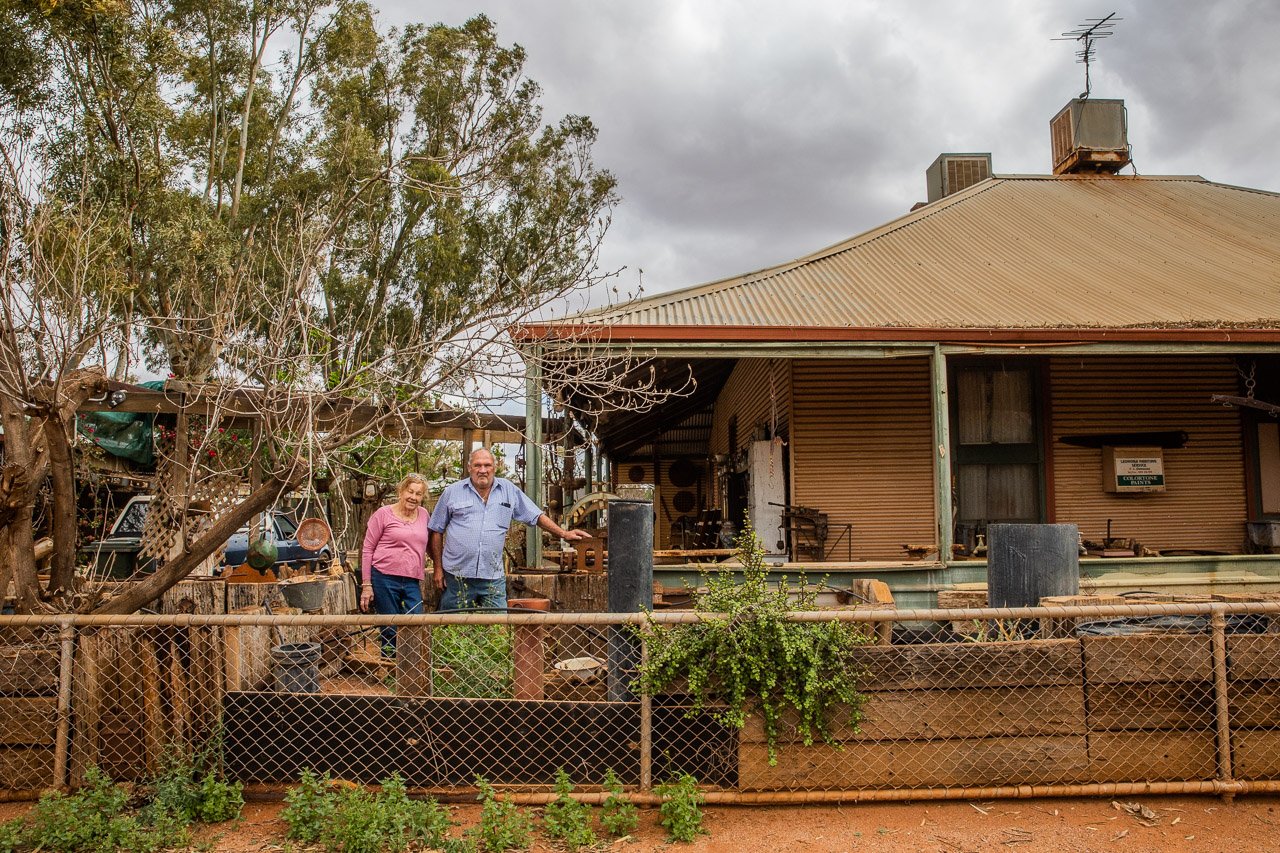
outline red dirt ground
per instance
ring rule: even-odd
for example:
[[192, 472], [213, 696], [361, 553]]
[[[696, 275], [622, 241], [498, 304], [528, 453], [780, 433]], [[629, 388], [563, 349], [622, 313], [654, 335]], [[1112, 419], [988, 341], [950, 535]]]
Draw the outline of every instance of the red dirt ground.
[[[942, 853], [1020, 850], [1060, 853], [1187, 851], [1242, 853], [1280, 850], [1280, 796], [1254, 794], [1227, 804], [1213, 797], [1143, 797], [1123, 800], [1140, 803], [1156, 813], [1155, 825], [1148, 826], [1102, 799], [1048, 799], [971, 802], [931, 802], [781, 807], [777, 806], [707, 807], [706, 827], [711, 834], [692, 844], [667, 844], [654, 809], [641, 811], [641, 827], [634, 838], [605, 844], [602, 849], [624, 853], [735, 853], [739, 851], [802, 851], [818, 853], [845, 851], [936, 851]], [[248, 803], [239, 824], [211, 827], [204, 837], [218, 853], [276, 853], [286, 849], [285, 825], [278, 817], [282, 804], [273, 802]], [[471, 826], [478, 820], [478, 806], [451, 806], [456, 824]], [[0, 805], [0, 820], [21, 814], [27, 806]], [[556, 849], [541, 839], [531, 848], [537, 853]]]

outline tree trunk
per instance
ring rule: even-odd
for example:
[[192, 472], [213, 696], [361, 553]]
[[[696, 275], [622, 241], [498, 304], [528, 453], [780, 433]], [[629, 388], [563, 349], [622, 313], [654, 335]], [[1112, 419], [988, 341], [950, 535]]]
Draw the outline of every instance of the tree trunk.
[[[6, 465], [0, 483], [0, 501], [9, 520], [0, 530], [0, 559], [5, 561], [14, 583], [17, 613], [32, 613], [40, 599], [31, 525], [34, 493], [44, 468], [33, 444], [33, 432], [29, 421], [22, 410], [9, 399], [0, 399], [0, 418], [4, 426]], [[5, 588], [0, 595], [8, 594]]]
[[299, 474], [291, 479], [269, 478], [231, 511], [219, 519], [175, 559], [167, 562], [148, 578], [132, 585], [125, 591], [105, 602], [92, 612], [96, 614], [123, 615], [132, 613], [158, 598], [166, 591], [186, 577], [252, 517], [268, 509], [284, 491], [299, 484], [305, 475]]
[[44, 420], [45, 442], [49, 452], [49, 468], [52, 491], [52, 535], [54, 548], [50, 571], [49, 593], [72, 589], [74, 578], [77, 538], [76, 518], [77, 514], [74, 480], [74, 466], [69, 439], [63, 424], [58, 418], [51, 416]]

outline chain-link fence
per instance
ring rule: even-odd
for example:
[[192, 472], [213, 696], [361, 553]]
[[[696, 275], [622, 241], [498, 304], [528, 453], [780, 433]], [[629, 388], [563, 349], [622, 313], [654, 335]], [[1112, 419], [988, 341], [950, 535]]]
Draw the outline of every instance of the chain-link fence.
[[805, 612], [791, 618], [940, 626], [948, 642], [862, 646], [857, 651], [861, 690], [867, 697], [860, 724], [833, 723], [830, 741], [805, 744], [792, 718], [783, 717], [774, 759], [759, 719], [734, 729], [677, 689], [664, 696], [637, 693], [634, 672], [645, 654], [644, 619], [676, 624], [710, 617], [687, 612], [642, 614], [487, 614], [407, 616], [271, 616], [5, 617], [0, 635], [0, 796], [12, 798], [79, 782], [93, 765], [117, 780], [144, 780], [161, 770], [167, 752], [212, 757], [230, 777], [269, 791], [291, 785], [305, 768], [362, 784], [397, 775], [418, 792], [446, 795], [470, 792], [478, 775], [528, 801], [546, 800], [559, 767], [589, 799], [610, 769], [643, 800], [655, 784], [682, 772], [694, 775], [713, 801], [745, 802], [1178, 792], [1238, 793], [1280, 789], [1280, 603], [1208, 603], [967, 610]]

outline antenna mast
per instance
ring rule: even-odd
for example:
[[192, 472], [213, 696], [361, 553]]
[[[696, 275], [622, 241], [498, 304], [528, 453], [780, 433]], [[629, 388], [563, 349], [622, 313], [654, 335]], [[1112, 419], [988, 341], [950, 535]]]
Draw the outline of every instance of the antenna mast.
[[1073, 30], [1064, 33], [1053, 40], [1066, 40], [1078, 42], [1081, 46], [1076, 52], [1077, 61], [1085, 65], [1085, 91], [1079, 96], [1083, 99], [1087, 99], [1091, 93], [1090, 64], [1095, 55], [1095, 41], [1114, 35], [1113, 26], [1124, 19], [1116, 17], [1116, 13], [1112, 12], [1102, 19], [1090, 18]]

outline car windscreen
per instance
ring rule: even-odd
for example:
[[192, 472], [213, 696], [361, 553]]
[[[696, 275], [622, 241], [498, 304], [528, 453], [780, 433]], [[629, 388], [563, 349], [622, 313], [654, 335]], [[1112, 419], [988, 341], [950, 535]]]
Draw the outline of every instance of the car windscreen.
[[127, 505], [116, 526], [111, 532], [111, 536], [138, 537], [142, 535], [146, 520], [149, 503], [145, 501], [134, 501]]
[[276, 515], [275, 520], [278, 536], [280, 540], [290, 540], [295, 538], [296, 526], [288, 516], [282, 515]]

